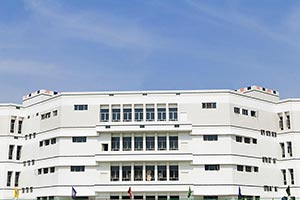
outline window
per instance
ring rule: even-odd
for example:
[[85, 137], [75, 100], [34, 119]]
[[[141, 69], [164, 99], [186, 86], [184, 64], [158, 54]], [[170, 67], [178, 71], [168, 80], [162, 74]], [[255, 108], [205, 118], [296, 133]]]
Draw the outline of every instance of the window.
[[8, 171], [7, 174], [7, 182], [6, 186], [8, 187], [12, 186], [11, 185], [12, 171]]
[[205, 165], [205, 171], [219, 171], [220, 169], [220, 165]]
[[254, 172], [258, 172], [259, 170], [259, 168], [258, 167], [254, 167]]
[[149, 196], [147, 195], [145, 200], [155, 200], [155, 196]]
[[166, 108], [159, 108], [157, 109], [158, 121], [165, 121], [166, 119]]
[[50, 144], [50, 140], [48, 139], [43, 142], [45, 142], [45, 146], [48, 146]]
[[265, 130], [261, 130], [261, 135], [265, 135]]
[[43, 174], [48, 174], [49, 170], [48, 168], [43, 168]]
[[122, 166], [122, 181], [131, 181], [131, 166]]
[[291, 184], [294, 185], [295, 181], [294, 183], [294, 173], [293, 169], [289, 169], [290, 177]]
[[100, 111], [100, 121], [103, 122], [108, 122], [109, 120], [109, 109], [107, 108], [101, 108]]
[[20, 172], [15, 172], [15, 185], [13, 186], [18, 187], [19, 183], [19, 180]]
[[120, 109], [118, 108], [113, 108], [112, 111], [112, 121], [115, 122], [119, 122], [120, 120]]
[[234, 113], [239, 114], [240, 114], [240, 108], [238, 107], [234, 107]]
[[290, 119], [290, 115], [286, 115], [286, 124], [288, 129], [292, 128], [291, 127]]
[[175, 107], [170, 107], [169, 110], [169, 121], [177, 121], [178, 119], [177, 108]]
[[204, 141], [217, 141], [218, 139], [218, 135], [204, 135], [203, 138]]
[[70, 168], [71, 172], [84, 172], [85, 170], [85, 166], [71, 166]]
[[236, 142], [242, 142], [242, 137], [240, 136], [236, 136]]
[[135, 137], [134, 138], [134, 149], [135, 151], [139, 151], [143, 150], [143, 137], [139, 136]]
[[280, 143], [281, 148], [282, 152], [282, 156], [284, 159], [285, 155], [285, 150], [284, 143]]
[[283, 179], [284, 186], [285, 185], [287, 185], [286, 172], [286, 170], [284, 169], [280, 170], [282, 171]]
[[277, 133], [276, 132], [272, 132], [272, 137], [277, 137]]
[[23, 122], [24, 121], [20, 120], [18, 122], [18, 133], [21, 134], [22, 132], [22, 126]]
[[42, 174], [42, 169], [38, 169], [38, 175]]
[[142, 181], [143, 179], [143, 174], [142, 176], [143, 172], [143, 166], [134, 166], [134, 181]]
[[170, 200], [179, 200], [179, 196], [177, 195], [170, 195]]
[[257, 117], [257, 111], [255, 111], [251, 110], [250, 113], [251, 117]]
[[245, 143], [250, 144], [250, 138], [246, 137], [245, 136], [244, 141]]
[[87, 141], [87, 137], [72, 137], [72, 142], [75, 143], [85, 143]]
[[33, 166], [35, 164], [35, 160], [34, 160], [31, 161]]
[[283, 117], [281, 116], [279, 116], [279, 127], [282, 131], [283, 129]]
[[167, 149], [166, 136], [158, 136], [158, 150], [166, 150]]
[[135, 121], [143, 121], [143, 108], [135, 108]]
[[16, 160], [20, 160], [21, 156], [21, 152], [22, 146], [17, 146], [16, 159]]
[[159, 195], [158, 198], [158, 200], [167, 200], [169, 198], [167, 196], [163, 196]]
[[50, 167], [50, 173], [54, 173], [55, 171], [55, 167]]
[[123, 151], [131, 151], [132, 147], [131, 141], [131, 137], [123, 137]]
[[146, 108], [146, 120], [149, 121], [154, 121], [155, 119], [155, 115], [154, 108]]
[[167, 179], [167, 169], [165, 165], [158, 165], [157, 169], [158, 171], [158, 176], [157, 180], [160, 181], [166, 181]]
[[202, 108], [205, 109], [215, 109], [216, 107], [216, 102], [208, 102], [206, 103], [202, 103]]
[[54, 110], [53, 112], [53, 116], [57, 116], [58, 114], [58, 110]]
[[51, 144], [55, 144], [56, 142], [56, 138], [52, 138], [51, 140]]
[[155, 148], [155, 137], [153, 136], [147, 136], [146, 139], [146, 150], [154, 150]]
[[178, 150], [178, 136], [169, 136], [169, 150]]
[[145, 176], [146, 181], [154, 181], [155, 180], [154, 175], [154, 166], [146, 166], [146, 178]]
[[13, 156], [14, 145], [9, 145], [8, 159], [11, 160], [12, 160]]
[[128, 121], [132, 121], [132, 109], [130, 108], [124, 108], [123, 111], [123, 121], [127, 122]]
[[102, 151], [108, 151], [108, 144], [104, 143], [106, 144], [102, 144]]
[[270, 131], [266, 131], [266, 136], [271, 136], [271, 132]]
[[88, 105], [84, 104], [85, 105], [74, 105], [74, 110], [80, 111], [84, 110], [88, 110]]
[[110, 200], [119, 200], [119, 196], [110, 196]]
[[112, 137], [111, 140], [111, 144], [112, 142], [111, 146], [111, 150], [114, 151], [119, 151], [120, 149], [120, 138], [118, 137]]
[[41, 120], [47, 119], [51, 117], [51, 112], [46, 113], [41, 115]]
[[44, 146], [43, 145], [43, 141], [40, 141], [39, 144], [40, 147]]
[[111, 181], [119, 181], [119, 166], [111, 166]]
[[257, 139], [253, 138], [252, 137], [252, 142], [253, 144], [257, 144]]
[[242, 109], [242, 114], [244, 115], [248, 115], [248, 110], [246, 109]]
[[292, 151], [292, 142], [287, 142], [287, 152], [290, 156], [291, 158], [293, 156]]
[[245, 166], [245, 171], [247, 172], [251, 172], [251, 166]]
[[10, 133], [14, 133], [15, 123], [15, 119], [11, 119], [10, 128]]
[[170, 181], [175, 181], [179, 180], [178, 165], [170, 165], [169, 168], [170, 177], [169, 178]]
[[244, 170], [244, 166], [242, 165], [237, 165], [237, 171], [243, 171]]

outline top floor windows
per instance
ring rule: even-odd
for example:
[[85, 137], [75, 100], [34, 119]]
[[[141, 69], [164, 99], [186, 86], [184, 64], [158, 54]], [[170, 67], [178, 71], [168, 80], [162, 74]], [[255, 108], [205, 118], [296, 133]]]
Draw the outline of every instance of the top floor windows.
[[51, 112], [46, 113], [42, 114], [41, 115], [41, 120], [47, 119], [51, 117]]
[[146, 120], [149, 121], [154, 121], [155, 119], [155, 112], [154, 108], [146, 108]]
[[291, 128], [291, 124], [290, 115], [286, 115], [286, 124], [288, 129], [290, 129]]
[[242, 109], [242, 114], [244, 115], [248, 115], [248, 110], [246, 109]]
[[240, 114], [240, 108], [238, 107], [234, 107], [234, 113], [239, 114]]
[[216, 109], [216, 102], [206, 102], [202, 103], [202, 108], [205, 109]]
[[217, 141], [218, 139], [218, 135], [204, 135], [203, 137], [204, 141]]
[[123, 121], [126, 121], [124, 122], [128, 121], [132, 121], [132, 109], [130, 108], [123, 108]]
[[18, 123], [18, 133], [21, 134], [22, 132], [22, 128], [23, 120], [19, 120]]
[[279, 127], [282, 131], [284, 129], [283, 126], [283, 117], [281, 116], [279, 116]]
[[108, 122], [109, 120], [109, 108], [100, 108], [100, 121], [103, 122]]
[[10, 128], [10, 133], [14, 133], [15, 129], [15, 122], [16, 120], [15, 119], [11, 119]]
[[74, 105], [74, 110], [82, 111], [83, 110], [88, 110], [88, 105], [84, 104], [80, 105]]
[[166, 108], [164, 108], [160, 107], [162, 108], [157, 108], [157, 120], [160, 121], [166, 121]]
[[143, 108], [135, 108], [135, 121], [143, 121]]
[[72, 137], [72, 142], [75, 143], [85, 143], [87, 141], [87, 137]]
[[115, 122], [119, 122], [120, 120], [120, 108], [113, 108], [112, 111], [112, 121]]
[[169, 120], [172, 121], [177, 121], [178, 117], [177, 111], [177, 107], [170, 107], [169, 110]]

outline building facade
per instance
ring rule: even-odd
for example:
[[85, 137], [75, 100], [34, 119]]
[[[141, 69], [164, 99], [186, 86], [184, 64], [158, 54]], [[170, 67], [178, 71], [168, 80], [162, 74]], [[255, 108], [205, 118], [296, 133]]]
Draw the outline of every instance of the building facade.
[[134, 199], [160, 200], [186, 198], [190, 187], [193, 199], [237, 198], [239, 187], [242, 195], [248, 199], [271, 198], [279, 198], [286, 195], [286, 188], [290, 186], [292, 196], [299, 197], [300, 177], [300, 148], [298, 144], [300, 136], [300, 99], [292, 99], [280, 100], [278, 92], [258, 86], [253, 86], [236, 90], [163, 91], [121, 92], [71, 92], [59, 93], [47, 90], [41, 90], [23, 97], [23, 105], [11, 104], [0, 104], [0, 199], [12, 199], [14, 188], [19, 188], [19, 198], [47, 200], [60, 199], [70, 199], [72, 187], [76, 190], [78, 199], [129, 199], [128, 191], [130, 187]]

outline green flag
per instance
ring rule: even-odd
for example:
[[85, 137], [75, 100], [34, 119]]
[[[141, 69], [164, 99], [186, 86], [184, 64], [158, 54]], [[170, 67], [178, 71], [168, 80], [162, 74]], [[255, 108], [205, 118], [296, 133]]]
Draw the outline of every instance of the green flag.
[[189, 188], [188, 192], [187, 197], [190, 198], [192, 194], [192, 191], [190, 187]]
[[291, 194], [290, 190], [290, 186], [289, 185], [286, 189], [286, 192], [289, 197]]

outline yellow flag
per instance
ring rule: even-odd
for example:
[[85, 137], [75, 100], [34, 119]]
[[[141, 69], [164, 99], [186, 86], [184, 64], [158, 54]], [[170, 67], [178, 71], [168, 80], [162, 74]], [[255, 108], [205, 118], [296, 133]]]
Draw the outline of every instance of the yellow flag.
[[14, 188], [14, 198], [19, 198], [19, 190], [16, 188]]

